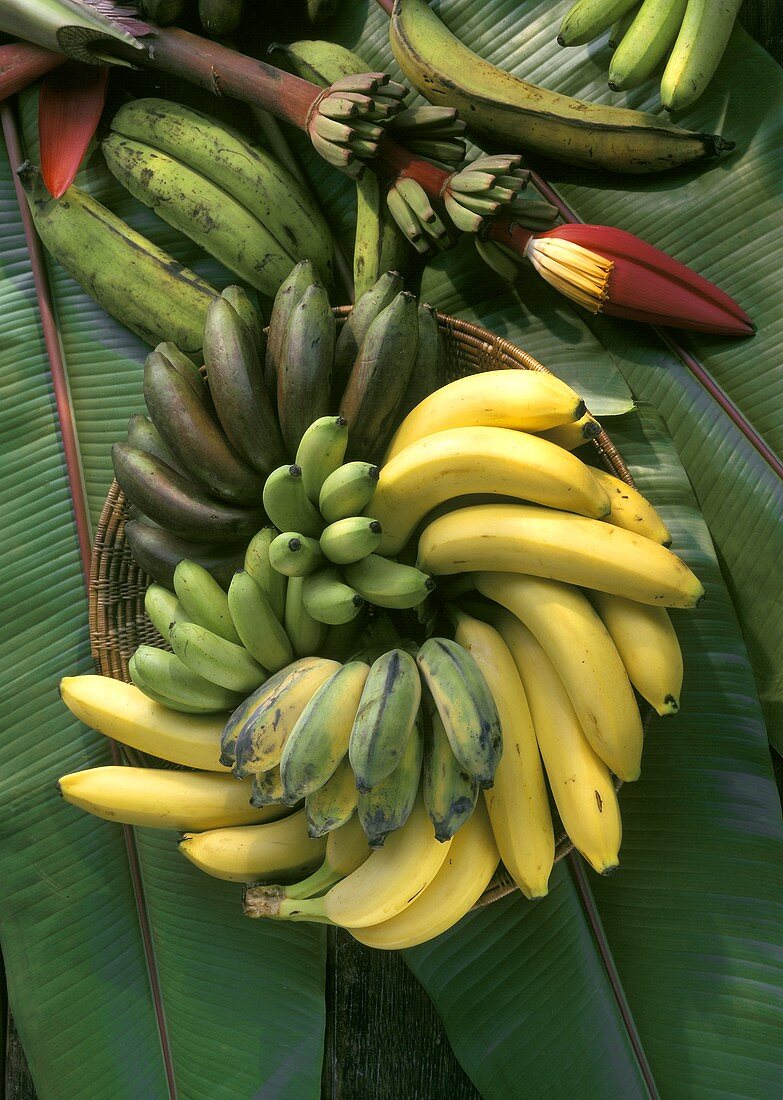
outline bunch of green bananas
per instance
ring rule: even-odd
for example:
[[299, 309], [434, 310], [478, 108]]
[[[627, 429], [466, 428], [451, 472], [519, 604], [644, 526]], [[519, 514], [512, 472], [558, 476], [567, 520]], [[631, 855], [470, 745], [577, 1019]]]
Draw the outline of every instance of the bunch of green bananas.
[[661, 81], [661, 102], [666, 110], [673, 112], [685, 109], [702, 95], [712, 79], [728, 43], [742, 0], [728, 0], [718, 3], [711, 0], [618, 0], [579, 0], [564, 17], [557, 40], [563, 46], [581, 45], [610, 30], [609, 43], [615, 49], [609, 69], [609, 87], [615, 91], [636, 87], [651, 76], [668, 55]]

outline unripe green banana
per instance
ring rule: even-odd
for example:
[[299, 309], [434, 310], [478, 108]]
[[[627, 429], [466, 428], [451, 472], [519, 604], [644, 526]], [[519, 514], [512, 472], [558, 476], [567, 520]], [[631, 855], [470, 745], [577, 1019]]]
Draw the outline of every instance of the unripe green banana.
[[366, 792], [393, 772], [402, 759], [409, 737], [414, 726], [421, 699], [421, 683], [415, 660], [403, 649], [394, 649], [385, 653], [373, 663], [366, 681], [350, 737], [349, 756], [359, 792]]
[[365, 601], [359, 594], [341, 580], [336, 570], [327, 568], [319, 570], [303, 578], [302, 595], [305, 610], [315, 621], [329, 625], [341, 625], [352, 620], [362, 611]]
[[188, 352], [200, 350], [207, 307], [218, 292], [195, 273], [179, 264], [86, 193], [72, 186], [58, 201], [51, 197], [37, 174], [30, 171], [20, 173], [37, 231], [46, 249], [103, 309], [152, 346], [169, 339]]
[[311, 837], [318, 838], [344, 825], [351, 819], [357, 808], [358, 793], [352, 768], [347, 753], [330, 778], [318, 789], [310, 793], [305, 800], [305, 810], [308, 823], [308, 832]]
[[357, 661], [346, 664], [319, 688], [304, 709], [285, 744], [280, 766], [286, 802], [292, 804], [321, 787], [332, 775], [348, 751], [348, 743], [369, 669], [367, 664]]
[[303, 586], [305, 578], [289, 578], [287, 587], [284, 625], [293, 647], [294, 653], [298, 656], [305, 656], [319, 652], [326, 637], [326, 626], [308, 613], [303, 603]]
[[435, 588], [435, 582], [429, 575], [415, 568], [372, 553], [359, 561], [345, 567], [345, 580], [370, 603], [382, 607], [393, 609], [406, 609], [415, 607], [422, 603]]
[[432, 306], [426, 303], [421, 303], [418, 308], [418, 339], [416, 355], [407, 391], [400, 412], [401, 417], [407, 415], [419, 402], [444, 385], [447, 380], [445, 360], [445, 349], [436, 311]]
[[222, 38], [233, 34], [237, 28], [241, 19], [244, 0], [198, 0], [199, 19], [205, 34], [212, 38]]
[[363, 341], [341, 400], [340, 413], [349, 422], [349, 456], [381, 459], [397, 425], [397, 418], [415, 361], [418, 336], [417, 302], [414, 295], [402, 291], [372, 322]]
[[153, 625], [164, 640], [169, 640], [170, 627], [175, 623], [188, 621], [188, 615], [183, 606], [174, 594], [161, 585], [152, 583], [146, 590], [144, 600], [146, 613]]
[[720, 4], [709, 0], [688, 0], [684, 16], [661, 80], [661, 102], [666, 111], [680, 111], [696, 101], [706, 89], [726, 49], [742, 0], [721, 0]]
[[133, 669], [129, 668], [133, 681], [140, 690], [145, 691], [145, 683], [149, 685], [157, 695], [169, 700], [168, 705], [177, 710], [177, 703], [213, 712], [226, 711], [235, 707], [239, 698], [236, 692], [216, 684], [195, 673], [174, 654], [142, 644], [135, 652], [132, 659]]
[[479, 788], [472, 776], [464, 769], [455, 756], [439, 714], [434, 705], [430, 705], [427, 710], [429, 719], [425, 745], [422, 786], [424, 802], [435, 829], [436, 839], [444, 842], [450, 839], [472, 814], [476, 804]]
[[295, 307], [308, 287], [317, 281], [316, 268], [310, 260], [303, 260], [295, 266], [280, 286], [275, 296], [268, 329], [264, 367], [264, 378], [268, 394], [277, 402], [277, 383], [284, 352], [286, 335], [289, 321]]
[[557, 41], [562, 46], [576, 46], [590, 41], [609, 28], [639, 2], [639, 0], [579, 0], [567, 12], [560, 26]]
[[270, 474], [265, 483], [263, 493], [263, 506], [268, 516], [279, 530], [300, 532], [308, 537], [315, 538], [319, 536], [324, 525], [319, 512], [308, 499], [304, 487], [301, 468], [294, 464], [290, 466], [281, 466]]
[[495, 702], [483, 676], [471, 655], [455, 642], [449, 639], [433, 637], [423, 643], [417, 656], [417, 663], [442, 721], [454, 755], [463, 767], [483, 790], [493, 786], [495, 772], [503, 750], [502, 732]]
[[323, 416], [311, 423], [302, 436], [296, 452], [295, 464], [301, 467], [303, 484], [308, 499], [317, 507], [322, 486], [327, 477], [342, 465], [348, 442], [347, 422], [341, 417]]
[[331, 659], [344, 661], [354, 657], [358, 654], [366, 625], [366, 617], [363, 611], [360, 615], [346, 623], [328, 627], [327, 633], [320, 651], [322, 655]]
[[277, 620], [281, 625], [284, 620], [286, 592], [286, 578], [275, 570], [269, 561], [269, 547], [278, 533], [277, 529], [271, 526], [266, 526], [257, 532], [248, 545], [244, 559], [244, 569], [266, 595]]
[[358, 561], [377, 550], [382, 536], [381, 524], [377, 521], [361, 516], [345, 518], [327, 526], [321, 535], [320, 542], [321, 551], [332, 563], [345, 565]]
[[205, 568], [197, 563], [189, 560], [184, 560], [179, 562], [174, 571], [174, 590], [190, 621], [197, 623], [229, 641], [239, 645], [241, 641], [233, 622], [226, 593]]
[[322, 40], [300, 40], [284, 45], [274, 43], [270, 49], [278, 50], [284, 53], [297, 75], [324, 88], [343, 77], [362, 74], [368, 72], [368, 64], [355, 53], [336, 43]]
[[644, 82], [655, 70], [674, 42], [683, 20], [688, 0], [645, 0], [612, 57], [608, 77], [609, 87], [614, 91], [635, 87]]
[[169, 640], [174, 652], [186, 666], [208, 681], [236, 692], [251, 692], [267, 679], [267, 671], [257, 663], [243, 646], [228, 641], [206, 628], [194, 623], [185, 622], [174, 625], [170, 631]]
[[154, 348], [154, 352], [164, 357], [172, 367], [185, 379], [201, 402], [214, 418], [217, 418], [209, 389], [199, 368], [188, 355], [183, 352], [172, 341], [163, 341]]
[[136, 414], [130, 418], [128, 425], [127, 441], [130, 446], [141, 450], [156, 457], [182, 475], [188, 476], [166, 444], [152, 421], [140, 414]]
[[228, 585], [235, 570], [241, 566], [245, 549], [244, 542], [231, 545], [187, 541], [162, 528], [134, 520], [125, 523], [125, 538], [135, 561], [144, 572], [160, 584], [172, 590], [174, 586], [173, 578], [176, 565], [185, 558], [199, 563], [221, 584]]
[[484, 241], [476, 235], [473, 239], [477, 252], [482, 259], [489, 266], [502, 278], [513, 284], [520, 277], [520, 265], [515, 258], [495, 241], [491, 240]]
[[243, 570], [235, 574], [228, 591], [228, 605], [234, 625], [242, 643], [255, 660], [272, 674], [293, 661], [293, 650], [289, 639], [276, 615], [266, 592], [257, 584], [249, 573]]
[[367, 462], [355, 461], [343, 465], [327, 477], [321, 489], [319, 497], [319, 511], [328, 525], [344, 518], [358, 515], [370, 505], [380, 476], [380, 467]]
[[184, 9], [186, 0], [137, 0], [136, 6], [141, 16], [149, 19], [160, 26], [169, 25], [176, 22]]
[[313, 421], [327, 414], [329, 410], [336, 335], [336, 323], [325, 288], [316, 283], [307, 288], [290, 315], [282, 357], [277, 376], [277, 409], [283, 438], [290, 455], [295, 455], [305, 431]]
[[221, 297], [227, 301], [235, 311], [250, 333], [254, 348], [259, 359], [259, 363], [263, 365], [265, 356], [266, 341], [262, 319], [256, 306], [242, 287], [231, 285], [222, 291]]
[[130, 658], [128, 664], [129, 674], [133, 684], [151, 700], [169, 709], [186, 714], [202, 715], [215, 713], [214, 701], [208, 705], [191, 701], [186, 702], [181, 699], [175, 699], [165, 695], [154, 688], [137, 666], [135, 655]]
[[[365, 172], [356, 182], [357, 207], [353, 262], [354, 288], [357, 302], [370, 290], [385, 271], [405, 272], [410, 253], [409, 245], [389, 213], [383, 188], [377, 173]], [[341, 371], [340, 380], [344, 386], [351, 364]], [[337, 390], [340, 383], [336, 380], [335, 391], [337, 399], [341, 394]]]
[[610, 48], [617, 49], [632, 23], [636, 14], [636, 9], [632, 8], [616, 21], [610, 29], [608, 39], [608, 44]]
[[318, 569], [325, 561], [317, 539], [312, 539], [293, 531], [286, 531], [277, 536], [270, 545], [269, 554], [270, 562], [274, 569], [288, 577], [304, 577]]
[[280, 767], [276, 766], [267, 771], [253, 774], [251, 778], [251, 791], [250, 804], [258, 808], [268, 805], [285, 803]]
[[228, 301], [221, 297], [212, 302], [207, 313], [203, 348], [209, 386], [220, 423], [231, 445], [254, 470], [266, 474], [285, 459], [285, 451], [275, 412], [264, 385], [262, 369], [250, 332]]
[[397, 296], [403, 288], [402, 276], [396, 270], [386, 270], [368, 290], [357, 299], [340, 332], [335, 349], [334, 372], [334, 392], [337, 397], [341, 396], [349, 378], [365, 337], [373, 321]]
[[419, 712], [401, 758], [393, 772], [366, 792], [360, 792], [358, 798], [358, 815], [371, 849], [381, 848], [388, 834], [403, 826], [411, 813], [418, 793], [422, 762], [422, 732]]

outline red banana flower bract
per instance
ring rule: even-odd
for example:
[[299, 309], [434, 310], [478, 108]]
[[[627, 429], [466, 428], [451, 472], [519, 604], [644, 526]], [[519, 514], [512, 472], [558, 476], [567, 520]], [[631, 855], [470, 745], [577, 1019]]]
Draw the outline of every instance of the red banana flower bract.
[[60, 198], [72, 183], [91, 139], [95, 132], [105, 103], [108, 79], [108, 66], [93, 66], [72, 61], [47, 75], [41, 85], [38, 110], [38, 126], [40, 146], [40, 165], [44, 183], [54, 198]]

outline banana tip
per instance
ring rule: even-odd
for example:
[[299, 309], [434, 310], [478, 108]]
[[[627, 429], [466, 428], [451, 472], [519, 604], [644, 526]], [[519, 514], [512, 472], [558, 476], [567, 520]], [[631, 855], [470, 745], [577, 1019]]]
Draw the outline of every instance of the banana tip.
[[564, 37], [559, 33], [556, 40], [559, 46], [564, 47], [566, 46], [566, 41]]
[[658, 715], [663, 717], [677, 714], [680, 708], [678, 700], [672, 693], [665, 696], [663, 703], [660, 707], [656, 708]]

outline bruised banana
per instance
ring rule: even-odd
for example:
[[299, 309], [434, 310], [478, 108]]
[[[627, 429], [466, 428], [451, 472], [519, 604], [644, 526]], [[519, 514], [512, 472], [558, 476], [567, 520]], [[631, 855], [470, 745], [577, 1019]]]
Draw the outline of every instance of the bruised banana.
[[459, 762], [453, 752], [441, 718], [436, 708], [431, 703], [428, 707], [428, 726], [425, 742], [422, 788], [424, 801], [435, 830], [436, 838], [441, 841], [450, 840], [472, 815], [477, 804], [478, 784]]
[[264, 772], [254, 773], [251, 780], [252, 790], [250, 801], [253, 806], [259, 807], [276, 804], [281, 804], [285, 802], [279, 765]]
[[385, 653], [374, 662], [366, 679], [349, 739], [349, 758], [356, 780], [356, 787], [361, 794], [367, 792], [396, 769], [402, 759], [415, 724], [421, 698], [421, 683], [415, 660], [405, 650], [393, 649]]
[[279, 820], [249, 827], [217, 829], [198, 833], [187, 832], [179, 844], [179, 851], [202, 871], [215, 877], [234, 882], [277, 881], [282, 877], [294, 879], [323, 860], [325, 842], [308, 837], [304, 810]]
[[350, 821], [357, 808], [358, 794], [353, 771], [347, 753], [329, 779], [319, 788], [306, 796], [305, 807], [308, 823], [309, 836], [320, 837], [327, 833], [340, 828]]
[[374, 850], [383, 846], [388, 835], [398, 829], [402, 828], [410, 815], [417, 796], [421, 771], [423, 749], [421, 724], [419, 712], [401, 758], [391, 774], [378, 782], [368, 791], [360, 792], [358, 798], [358, 816], [370, 847]]

